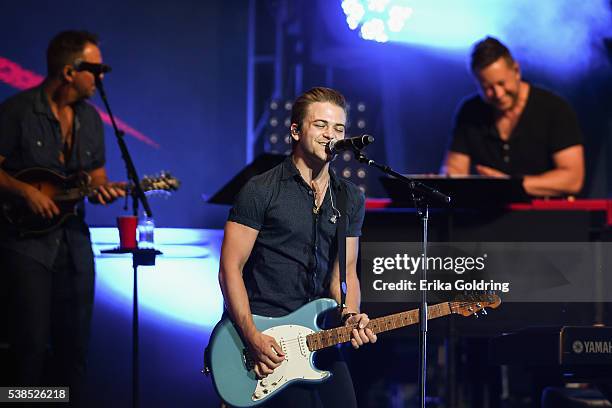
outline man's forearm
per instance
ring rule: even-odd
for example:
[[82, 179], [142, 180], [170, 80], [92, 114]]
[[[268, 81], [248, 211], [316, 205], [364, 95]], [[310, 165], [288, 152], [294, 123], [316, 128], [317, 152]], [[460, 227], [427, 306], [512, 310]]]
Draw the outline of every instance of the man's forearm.
[[579, 174], [567, 169], [556, 169], [537, 175], [529, 175], [524, 177], [523, 185], [527, 193], [534, 196], [557, 196], [567, 194], [575, 194], [580, 192], [583, 182], [583, 177]]
[[6, 172], [0, 168], [0, 190], [2, 190], [18, 196], [25, 197], [26, 192], [28, 188], [33, 188], [28, 184], [20, 181], [11, 176]]
[[[360, 284], [355, 272], [349, 273], [347, 269], [347, 276], [346, 280], [347, 288], [347, 295], [345, 300], [346, 304], [346, 308], [342, 310], [342, 314], [349, 313], [360, 313], [360, 303], [361, 299]], [[339, 275], [336, 273], [330, 283], [330, 295], [339, 305], [341, 300], [340, 295], [340, 290]]]
[[226, 306], [234, 322], [238, 327], [241, 333], [244, 337], [248, 337], [252, 333], [257, 330], [254, 324], [242, 275], [239, 271], [229, 272], [222, 266], [219, 276], [220, 285], [222, 290]]
[[346, 310], [347, 312], [358, 313], [360, 312], [360, 305], [361, 299], [360, 284], [355, 272], [347, 275], [347, 285]]

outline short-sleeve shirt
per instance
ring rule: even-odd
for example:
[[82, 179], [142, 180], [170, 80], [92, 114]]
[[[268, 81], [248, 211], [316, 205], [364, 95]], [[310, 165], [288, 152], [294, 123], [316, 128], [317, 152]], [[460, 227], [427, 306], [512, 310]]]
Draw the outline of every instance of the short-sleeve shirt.
[[492, 167], [512, 176], [519, 176], [540, 174], [555, 168], [553, 157], [555, 153], [566, 148], [583, 143], [583, 138], [575, 112], [565, 100], [549, 91], [531, 85], [526, 105], [515, 128], [507, 141], [501, 139], [495, 124], [495, 109], [484, 102], [480, 96], [476, 95], [463, 102], [456, 116], [450, 151], [462, 153], [470, 156], [472, 167], [478, 164]]
[[336, 226], [332, 221], [338, 207], [338, 196], [343, 189], [346, 193], [346, 214], [340, 215], [347, 218], [347, 237], [360, 237], [365, 211], [365, 196], [353, 183], [340, 179], [330, 170], [330, 185], [318, 212], [314, 213], [314, 193], [301, 176], [290, 156], [285, 161], [271, 170], [252, 178], [241, 190], [229, 215], [229, 221], [236, 222], [260, 231], [249, 258], [243, 270], [243, 276], [252, 313], [267, 316], [276, 317], [288, 314], [311, 300], [329, 295], [329, 288], [332, 268], [337, 255]]
[[[6, 157], [1, 168], [10, 173], [33, 167], [41, 167], [68, 176], [80, 170], [89, 171], [105, 165], [105, 151], [103, 125], [99, 115], [91, 105], [83, 101], [74, 104], [73, 148], [71, 156], [62, 163], [60, 157], [63, 147], [60, 125], [52, 112], [42, 85], [22, 92], [8, 99], [0, 105], [0, 156]], [[81, 217], [73, 217], [62, 227], [40, 237], [21, 238], [5, 228], [0, 228], [0, 246], [30, 257], [50, 268], [54, 262], [63, 233], [71, 248], [74, 260], [91, 256], [91, 246], [88, 229]]]

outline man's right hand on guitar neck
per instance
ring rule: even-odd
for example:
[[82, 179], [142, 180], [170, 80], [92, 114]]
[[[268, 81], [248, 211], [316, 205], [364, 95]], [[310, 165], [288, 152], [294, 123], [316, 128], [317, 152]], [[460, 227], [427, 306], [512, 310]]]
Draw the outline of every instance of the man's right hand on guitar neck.
[[272, 374], [273, 370], [279, 366], [285, 360], [285, 355], [279, 345], [273, 337], [264, 334], [256, 330], [247, 336], [246, 340], [249, 346], [249, 350], [254, 363], [254, 370], [258, 378], [265, 378], [267, 375]]

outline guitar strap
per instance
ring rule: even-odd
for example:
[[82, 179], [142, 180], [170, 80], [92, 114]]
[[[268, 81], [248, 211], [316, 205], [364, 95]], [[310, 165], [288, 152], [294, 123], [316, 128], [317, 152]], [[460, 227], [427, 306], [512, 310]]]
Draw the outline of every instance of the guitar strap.
[[338, 208], [339, 216], [337, 226], [337, 234], [336, 232], [337, 241], [339, 268], [340, 300], [339, 310], [341, 314], [346, 305], [346, 292], [347, 288], [346, 279], [346, 236], [348, 224], [347, 207], [347, 193], [346, 189], [341, 182], [338, 182], [338, 194], [337, 198], [338, 202]]

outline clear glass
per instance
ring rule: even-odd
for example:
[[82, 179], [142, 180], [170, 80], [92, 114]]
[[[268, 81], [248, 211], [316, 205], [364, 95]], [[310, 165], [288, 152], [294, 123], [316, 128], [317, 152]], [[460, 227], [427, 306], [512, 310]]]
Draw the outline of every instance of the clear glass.
[[138, 247], [146, 249], [150, 248], [154, 248], [154, 232], [155, 226], [154, 219], [144, 215], [139, 219], [138, 228]]

